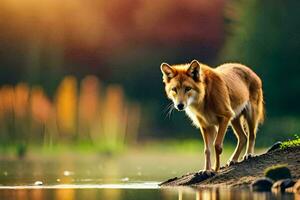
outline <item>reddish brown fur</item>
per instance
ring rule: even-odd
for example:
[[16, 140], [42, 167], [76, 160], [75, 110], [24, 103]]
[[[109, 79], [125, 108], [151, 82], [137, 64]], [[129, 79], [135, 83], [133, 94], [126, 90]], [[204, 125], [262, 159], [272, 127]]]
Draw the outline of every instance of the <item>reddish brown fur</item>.
[[[254, 153], [254, 146], [257, 128], [259, 124], [263, 122], [264, 114], [262, 83], [259, 77], [249, 68], [241, 64], [235, 63], [230, 63], [224, 64], [214, 69], [209, 67], [194, 60], [190, 64], [176, 65], [171, 66], [165, 63], [160, 66], [163, 74], [163, 80], [165, 84], [165, 89], [168, 97], [174, 102], [174, 106], [179, 108], [181, 103], [187, 114], [192, 120], [195, 125], [200, 128], [205, 144], [205, 170], [212, 170], [211, 165], [210, 156], [212, 145], [214, 144], [216, 156], [215, 166], [214, 170], [218, 170], [220, 166], [220, 155], [222, 152], [223, 139], [228, 126], [230, 123], [238, 139], [238, 143], [229, 163], [233, 163], [237, 162], [240, 154], [247, 141], [247, 148], [244, 158], [247, 158]], [[247, 133], [244, 129], [244, 123], [248, 128]]]

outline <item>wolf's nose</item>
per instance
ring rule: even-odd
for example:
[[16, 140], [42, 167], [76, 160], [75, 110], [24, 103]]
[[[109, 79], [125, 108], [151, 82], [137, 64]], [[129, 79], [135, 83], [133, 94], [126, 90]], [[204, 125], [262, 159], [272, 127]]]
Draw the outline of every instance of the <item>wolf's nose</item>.
[[177, 105], [178, 110], [183, 110], [184, 106], [184, 104], [180, 103]]

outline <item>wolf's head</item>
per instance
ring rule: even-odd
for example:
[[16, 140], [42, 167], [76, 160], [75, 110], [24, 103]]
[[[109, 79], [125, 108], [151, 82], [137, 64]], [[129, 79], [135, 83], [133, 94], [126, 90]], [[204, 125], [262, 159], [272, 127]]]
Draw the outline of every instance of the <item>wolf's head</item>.
[[177, 110], [181, 111], [185, 110], [189, 106], [199, 103], [204, 97], [204, 87], [203, 78], [201, 74], [201, 64], [197, 60], [193, 60], [192, 62], [188, 64], [174, 65], [170, 65], [166, 63], [161, 63], [161, 70], [163, 74], [163, 81], [165, 84], [165, 90], [168, 98], [172, 100], [174, 104], [174, 106]]

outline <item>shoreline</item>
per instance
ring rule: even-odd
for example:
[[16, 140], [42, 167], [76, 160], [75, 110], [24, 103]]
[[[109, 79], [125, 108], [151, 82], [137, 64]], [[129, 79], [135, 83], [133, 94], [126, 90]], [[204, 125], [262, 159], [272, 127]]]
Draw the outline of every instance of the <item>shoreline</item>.
[[264, 170], [268, 167], [275, 165], [282, 164], [286, 164], [291, 171], [294, 179], [300, 179], [300, 145], [295, 147], [288, 147], [285, 149], [277, 149], [273, 151], [265, 153], [241, 162], [231, 166], [222, 168], [215, 176], [209, 177], [201, 177], [197, 172], [193, 173], [189, 173], [184, 175], [180, 177], [175, 177], [168, 180], [160, 184], [161, 187], [189, 186], [200, 187], [234, 187], [232, 188], [239, 187], [237, 188], [249, 187], [252, 182], [264, 176]]

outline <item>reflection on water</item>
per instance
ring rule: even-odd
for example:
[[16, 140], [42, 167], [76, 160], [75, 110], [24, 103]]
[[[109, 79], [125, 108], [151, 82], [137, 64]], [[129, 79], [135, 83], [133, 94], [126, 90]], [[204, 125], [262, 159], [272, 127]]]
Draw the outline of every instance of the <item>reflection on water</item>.
[[170, 189], [149, 188], [145, 189], [122, 186], [121, 188], [102, 188], [96, 185], [92, 186], [85, 186], [63, 185], [61, 186], [57, 185], [55, 186], [37, 187], [35, 186], [27, 187], [20, 189], [19, 187], [7, 189], [1, 188], [0, 191], [0, 199], [18, 199], [22, 200], [31, 199], [35, 200], [46, 199], [64, 200], [97, 199], [122, 200], [141, 199], [145, 200], [150, 199], [173, 200], [227, 200], [231, 199], [241, 200], [256, 199], [260, 200], [283, 199], [299, 199], [300, 195], [292, 194], [285, 194], [277, 195], [270, 193], [253, 193], [248, 190], [233, 190], [218, 188], [197, 190], [192, 188], [174, 188]]
[[[180, 175], [190, 171], [196, 171], [199, 165], [199, 160], [190, 155], [179, 156], [178, 154], [173, 156], [145, 155], [134, 154], [136, 155], [127, 155], [120, 157], [86, 157], [82, 156], [57, 158], [45, 160], [32, 159], [26, 160], [20, 160], [4, 159], [0, 160], [0, 199], [18, 199], [22, 200], [31, 199], [37, 200], [44, 199], [66, 200], [93, 199], [123, 200], [140, 199], [185, 200], [202, 200], [235, 199], [239, 200], [248, 199], [260, 199], [264, 200], [277, 198], [292, 199], [296, 199], [300, 197], [293, 194], [276, 195], [271, 193], [253, 193], [248, 190], [231, 190], [224, 188], [196, 189], [187, 187], [173, 188], [159, 188], [158, 183], [167, 178]], [[177, 163], [181, 163], [180, 167]], [[156, 162], [153, 162], [154, 158]]]
[[[144, 182], [159, 182], [171, 177], [180, 175], [192, 171], [197, 171], [202, 164], [198, 154], [186, 154], [182, 155], [178, 154], [166, 154], [138, 153], [125, 154], [121, 156], [101, 156], [93, 155], [89, 156], [85, 155], [63, 155], [58, 157], [48, 158], [30, 158], [22, 160], [12, 159], [5, 159], [0, 157], [0, 185], [7, 185], [11, 186], [18, 185], [33, 185], [36, 181], [40, 181], [45, 185], [70, 184], [103, 184], [130, 183], [143, 181]], [[180, 166], [177, 165], [181, 162]]]

